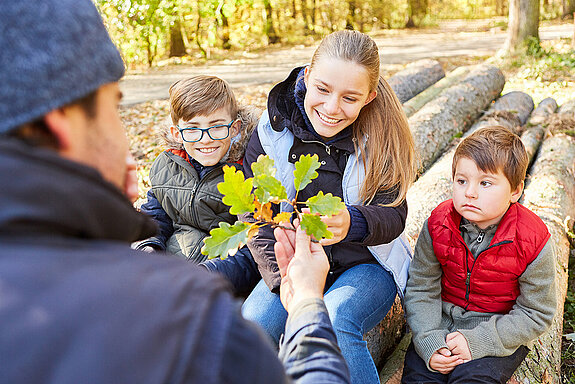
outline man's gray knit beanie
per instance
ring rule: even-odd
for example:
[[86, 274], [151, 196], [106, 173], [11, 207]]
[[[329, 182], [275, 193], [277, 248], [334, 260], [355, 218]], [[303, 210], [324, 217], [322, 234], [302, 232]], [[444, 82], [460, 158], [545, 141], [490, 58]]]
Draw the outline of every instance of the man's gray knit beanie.
[[124, 65], [120, 54], [110, 38], [99, 14], [91, 0], [11, 0], [2, 2], [0, 6], [0, 134], [41, 117], [52, 110], [70, 103], [87, 95], [107, 83], [118, 81], [124, 75]]

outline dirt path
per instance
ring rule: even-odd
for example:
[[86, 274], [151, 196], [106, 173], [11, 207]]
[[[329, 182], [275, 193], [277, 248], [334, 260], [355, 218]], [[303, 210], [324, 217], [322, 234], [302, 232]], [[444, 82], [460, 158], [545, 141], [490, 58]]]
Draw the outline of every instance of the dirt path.
[[[275, 83], [285, 78], [293, 67], [308, 63], [316, 46], [296, 47], [270, 51], [244, 58], [197, 66], [173, 66], [168, 69], [152, 70], [145, 74], [129, 75], [125, 76], [120, 85], [124, 94], [123, 105], [131, 105], [147, 101], [167, 98], [169, 85], [180, 78], [201, 74], [210, 74], [218, 76], [226, 80], [235, 87]], [[404, 64], [426, 58], [442, 58], [458, 56], [491, 56], [503, 45], [506, 35], [505, 31], [493, 30], [485, 32], [469, 32], [464, 30], [476, 29], [472, 21], [443, 23], [440, 29], [419, 31], [403, 30], [384, 31], [381, 35], [373, 36], [380, 50], [381, 63], [384, 68], [399, 64]], [[539, 32], [541, 40], [568, 38], [573, 36], [573, 23], [540, 26]]]

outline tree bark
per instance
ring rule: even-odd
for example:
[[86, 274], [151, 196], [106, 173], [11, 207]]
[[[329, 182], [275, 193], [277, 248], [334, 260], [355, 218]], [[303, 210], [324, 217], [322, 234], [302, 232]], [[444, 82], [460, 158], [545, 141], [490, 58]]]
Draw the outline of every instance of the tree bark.
[[546, 98], [540, 102], [536, 110], [534, 111], [529, 120], [524, 131], [521, 136], [521, 139], [525, 147], [527, 154], [532, 162], [544, 136], [546, 130], [545, 123], [549, 116], [554, 113], [557, 108], [557, 102], [552, 98]]
[[421, 26], [423, 20], [427, 14], [428, 2], [427, 0], [408, 0], [408, 19], [405, 26], [407, 28], [412, 28]]
[[346, 19], [346, 25], [345, 29], [354, 30], [355, 28], [355, 14], [357, 6], [355, 0], [349, 0], [347, 1], [348, 5], [348, 13]]
[[503, 49], [503, 54], [514, 54], [524, 51], [530, 38], [539, 40], [538, 30], [539, 24], [539, 0], [510, 0], [508, 30], [506, 40]]
[[[231, 50], [230, 35], [229, 22], [227, 17], [223, 11], [223, 6], [225, 2], [221, 1], [216, 10], [216, 25], [221, 26], [221, 31], [220, 35], [221, 37], [222, 45], [221, 45], [224, 50]], [[217, 15], [221, 16], [218, 20]], [[221, 20], [221, 24], [220, 21], [218, 21]]]
[[507, 11], [506, 6], [506, 2], [503, 0], [496, 0], [496, 13], [498, 16], [502, 16], [506, 15]]
[[401, 103], [405, 103], [444, 77], [445, 73], [441, 65], [437, 60], [425, 59], [408, 64], [405, 69], [391, 76], [387, 81], [398, 97]]
[[311, 32], [312, 28], [312, 26], [310, 26], [310, 18], [309, 16], [310, 10], [308, 7], [307, 0], [301, 0], [301, 11], [304, 24], [304, 34], [308, 36]]
[[177, 18], [171, 26], [170, 24], [170, 46], [169, 57], [181, 57], [186, 55], [186, 49], [183, 37], [182, 30], [182, 25], [179, 18]]
[[573, 17], [573, 16], [575, 12], [575, 0], [562, 0], [562, 18], [564, 19]]
[[[509, 383], [561, 383], [560, 371], [561, 357], [561, 341], [563, 326], [563, 314], [564, 304], [567, 288], [567, 275], [570, 244], [565, 230], [573, 225], [573, 212], [575, 212], [575, 180], [573, 176], [575, 169], [575, 139], [570, 136], [560, 133], [546, 138], [541, 146], [539, 153], [531, 169], [529, 183], [525, 190], [523, 204], [537, 214], [546, 224], [551, 234], [550, 242], [557, 259], [556, 269], [557, 273], [556, 278], [558, 306], [550, 331], [534, 342], [532, 350], [511, 379]], [[559, 112], [572, 121], [575, 115], [572, 111], [562, 111], [563, 107]]]
[[446, 76], [435, 83], [403, 104], [404, 111], [408, 117], [412, 115], [422, 108], [427, 103], [431, 101], [445, 89], [454, 85], [460, 81], [471, 71], [469, 66], [456, 67], [457, 68]]
[[280, 38], [275, 29], [273, 22], [273, 9], [270, 0], [264, 0], [265, 12], [266, 17], [265, 20], [265, 33], [268, 40], [268, 44], [275, 44], [280, 42]]
[[427, 104], [415, 114], [408, 119], [414, 139], [416, 152], [420, 154], [420, 170], [425, 170], [438, 158], [455, 136], [464, 132], [479, 115], [500, 93], [503, 88], [505, 80], [501, 71], [495, 66], [483, 64], [472, 69], [464, 79], [456, 85], [445, 90], [436, 98]]

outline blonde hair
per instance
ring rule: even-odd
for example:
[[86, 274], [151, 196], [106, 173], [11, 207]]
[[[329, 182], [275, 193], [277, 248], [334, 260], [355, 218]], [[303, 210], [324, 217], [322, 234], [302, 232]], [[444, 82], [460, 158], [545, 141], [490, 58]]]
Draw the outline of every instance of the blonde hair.
[[208, 115], [222, 108], [226, 108], [233, 119], [238, 115], [238, 106], [233, 91], [226, 81], [215, 76], [200, 75], [180, 80], [171, 85], [169, 89], [170, 109], [170, 114], [173, 124], [177, 125], [180, 119], [187, 121], [198, 115]]
[[344, 60], [363, 66], [369, 75], [370, 91], [377, 91], [376, 98], [362, 108], [357, 119], [353, 124], [353, 137], [357, 153], [359, 149], [363, 154], [362, 158], [366, 174], [360, 192], [360, 197], [365, 204], [371, 201], [377, 192], [384, 190], [396, 190], [399, 196], [387, 206], [399, 206], [405, 199], [408, 189], [415, 177], [416, 169], [414, 142], [405, 113], [400, 102], [388, 83], [379, 74], [379, 56], [378, 49], [374, 41], [368, 36], [357, 31], [347, 30], [341, 30], [333, 33], [324, 38], [314, 54], [310, 66], [310, 71], [313, 70], [314, 64], [321, 58], [327, 57]]
[[529, 158], [520, 137], [505, 128], [501, 126], [490, 126], [479, 129], [464, 139], [458, 146], [454, 155], [452, 165], [452, 177], [455, 176], [456, 168], [458, 161], [463, 157], [471, 159], [482, 172], [498, 173], [500, 170], [510, 183], [512, 190], [516, 189], [525, 178], [529, 162]]

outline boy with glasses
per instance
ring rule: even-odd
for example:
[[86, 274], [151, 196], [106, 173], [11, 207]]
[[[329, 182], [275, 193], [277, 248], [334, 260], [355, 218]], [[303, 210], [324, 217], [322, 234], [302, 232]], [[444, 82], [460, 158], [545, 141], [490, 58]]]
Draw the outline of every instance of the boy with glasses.
[[[151, 188], [148, 193], [146, 203], [142, 205], [141, 211], [153, 217], [160, 227], [159, 234], [137, 244], [136, 248], [148, 251], [163, 250], [197, 263], [205, 261], [207, 256], [200, 254], [204, 239], [222, 220], [232, 224], [237, 220], [236, 216], [229, 213], [229, 207], [222, 202], [222, 195], [217, 188], [217, 184], [223, 181], [223, 166], [230, 165], [242, 170], [241, 163], [247, 141], [257, 123], [258, 115], [254, 109], [240, 108], [228, 83], [216, 76], [196, 76], [178, 81], [170, 87], [170, 116], [173, 124], [161, 133], [169, 149], [158, 156], [150, 171]], [[231, 268], [235, 277], [246, 276], [248, 289], [260, 276], [248, 250], [245, 247], [235, 255], [246, 260], [241, 269]], [[234, 281], [233, 277], [228, 276], [237, 290], [242, 291], [242, 282]], [[225, 265], [209, 268], [214, 264], [208, 262], [207, 269], [225, 269]]]

